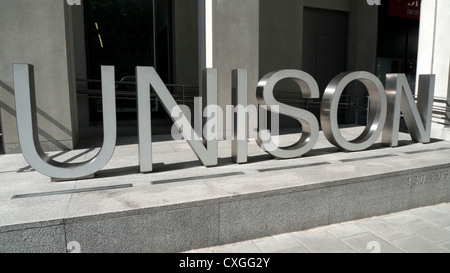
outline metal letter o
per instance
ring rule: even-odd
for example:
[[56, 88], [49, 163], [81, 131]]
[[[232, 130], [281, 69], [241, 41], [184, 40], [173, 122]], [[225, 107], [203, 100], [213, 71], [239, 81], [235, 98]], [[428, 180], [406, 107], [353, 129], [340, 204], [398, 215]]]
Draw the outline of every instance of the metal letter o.
[[[352, 73], [342, 73], [338, 75], [330, 82], [325, 91], [323, 98], [321, 112], [321, 120], [323, 132], [328, 140], [334, 145], [346, 151], [359, 151], [367, 149], [375, 143], [381, 134], [386, 120], [387, 112], [387, 97], [383, 86], [379, 79], [373, 74], [366, 72], [354, 72]], [[337, 116], [339, 103], [340, 98], [346, 86], [351, 82], [356, 80], [364, 84], [368, 91], [369, 95], [369, 106], [368, 121], [366, 127], [361, 135], [354, 140], [348, 141], [343, 137], [339, 129]]]

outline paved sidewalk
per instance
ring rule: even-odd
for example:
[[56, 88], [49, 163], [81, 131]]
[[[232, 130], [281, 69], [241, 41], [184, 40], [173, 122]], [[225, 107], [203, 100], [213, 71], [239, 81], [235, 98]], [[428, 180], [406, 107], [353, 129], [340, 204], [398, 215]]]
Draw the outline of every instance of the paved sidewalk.
[[228, 245], [190, 251], [190, 253], [367, 253], [371, 252], [380, 253], [450, 253], [450, 203], [449, 203], [381, 216], [323, 227], [305, 231], [285, 234]]

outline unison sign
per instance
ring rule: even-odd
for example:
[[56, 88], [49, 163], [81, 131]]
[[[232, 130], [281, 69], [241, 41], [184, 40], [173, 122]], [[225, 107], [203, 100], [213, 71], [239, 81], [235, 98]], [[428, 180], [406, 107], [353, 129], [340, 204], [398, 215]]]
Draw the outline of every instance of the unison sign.
[[[426, 143], [430, 142], [435, 75], [420, 75], [418, 100], [416, 104], [405, 74], [387, 74], [386, 90], [377, 77], [367, 72], [340, 73], [330, 82], [324, 93], [321, 110], [321, 122], [324, 135], [334, 145], [346, 151], [359, 151], [370, 148], [381, 135], [383, 144], [393, 147], [398, 145], [399, 125], [401, 112], [403, 115], [413, 140], [419, 142]], [[304, 109], [296, 108], [278, 101], [274, 98], [274, 86], [282, 80], [293, 80], [299, 87], [303, 98], [319, 98], [319, 90], [317, 82], [307, 73], [297, 70], [282, 70], [267, 74], [260, 80], [256, 92], [258, 100], [258, 111], [251, 111], [252, 107], [247, 104], [247, 70], [234, 70], [232, 74], [233, 102], [235, 115], [234, 130], [235, 137], [232, 144], [233, 158], [236, 163], [247, 163], [248, 117], [252, 114], [259, 115], [257, 144], [265, 151], [278, 158], [294, 158], [302, 156], [315, 147], [319, 134], [319, 122], [313, 114]], [[33, 66], [26, 64], [14, 64], [15, 97], [19, 138], [24, 157], [33, 168], [43, 174], [56, 179], [73, 179], [90, 176], [105, 166], [113, 155], [116, 143], [116, 117], [114, 67], [102, 66], [102, 78], [104, 133], [103, 146], [95, 157], [88, 161], [80, 163], [61, 163], [49, 158], [43, 151], [39, 143], [37, 125]], [[138, 122], [139, 128], [139, 159], [141, 173], [148, 173], [153, 171], [150, 92], [152, 87], [173, 120], [176, 127], [204, 165], [209, 167], [218, 165], [218, 141], [217, 134], [221, 110], [217, 101], [217, 69], [207, 69], [203, 71], [204, 96], [203, 100], [205, 124], [202, 136], [197, 135], [181, 105], [177, 104], [170, 92], [152, 67], [137, 67]], [[359, 81], [367, 88], [369, 95], [369, 106], [368, 121], [365, 129], [359, 137], [351, 141], [346, 140], [340, 133], [337, 118], [339, 100], [346, 86], [352, 81]], [[288, 147], [279, 147], [267, 126], [267, 112], [288, 116], [299, 121], [302, 126], [302, 136], [298, 142]]]

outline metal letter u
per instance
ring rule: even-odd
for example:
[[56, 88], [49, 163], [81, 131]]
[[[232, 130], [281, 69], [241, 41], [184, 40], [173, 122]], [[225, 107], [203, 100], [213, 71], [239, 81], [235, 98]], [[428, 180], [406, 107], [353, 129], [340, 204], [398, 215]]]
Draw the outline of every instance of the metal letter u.
[[110, 160], [115, 150], [117, 129], [116, 122], [114, 67], [108, 66], [102, 66], [102, 90], [104, 133], [104, 141], [102, 147], [96, 156], [88, 161], [77, 163], [64, 163], [53, 160], [45, 154], [40, 144], [38, 135], [36, 98], [34, 80], [34, 66], [27, 64], [14, 64], [14, 77], [15, 97], [17, 121], [19, 140], [23, 155], [28, 163], [37, 171], [45, 175], [55, 179], [75, 179], [90, 176], [105, 166]]

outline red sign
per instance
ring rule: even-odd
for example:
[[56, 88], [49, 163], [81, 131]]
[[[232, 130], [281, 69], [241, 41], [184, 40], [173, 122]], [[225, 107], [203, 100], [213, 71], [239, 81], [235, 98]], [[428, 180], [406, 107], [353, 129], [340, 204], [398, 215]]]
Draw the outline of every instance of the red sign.
[[389, 0], [388, 16], [405, 18], [410, 19], [414, 19], [419, 20], [420, 18], [420, 12], [421, 0]]

